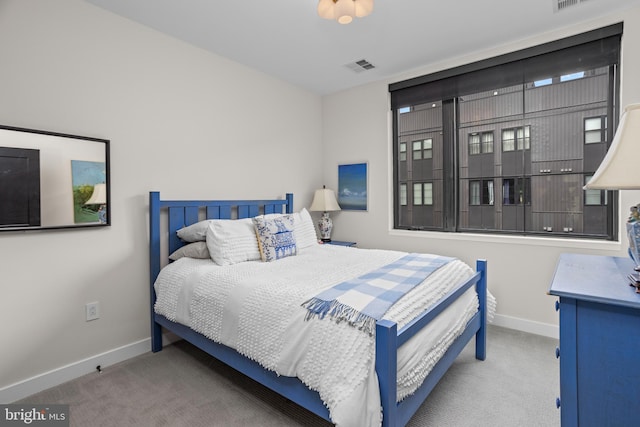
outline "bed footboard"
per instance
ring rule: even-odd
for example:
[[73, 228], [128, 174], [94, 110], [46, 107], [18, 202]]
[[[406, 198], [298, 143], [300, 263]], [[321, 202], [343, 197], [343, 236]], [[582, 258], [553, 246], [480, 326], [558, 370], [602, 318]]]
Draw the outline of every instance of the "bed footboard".
[[[381, 403], [383, 410], [383, 427], [394, 427], [406, 425], [469, 341], [475, 336], [475, 354], [477, 359], [484, 360], [486, 356], [486, 300], [487, 284], [486, 280], [487, 268], [487, 260], [478, 260], [476, 264], [476, 274], [445, 296], [440, 303], [430, 309], [399, 330], [396, 323], [383, 319], [377, 322], [376, 329], [376, 370], [380, 385]], [[414, 394], [397, 403], [397, 352], [399, 348], [473, 285], [475, 285], [479, 303], [479, 310], [468, 323], [461, 335], [456, 339], [443, 356], [436, 364], [423, 383]]]

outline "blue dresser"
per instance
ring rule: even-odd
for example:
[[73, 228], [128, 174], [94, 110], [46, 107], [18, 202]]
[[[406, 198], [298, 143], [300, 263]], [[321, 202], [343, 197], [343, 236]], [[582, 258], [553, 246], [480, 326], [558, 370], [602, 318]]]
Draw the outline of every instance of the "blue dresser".
[[560, 313], [560, 346], [556, 354], [560, 361], [560, 396], [557, 403], [561, 411], [561, 427], [613, 427], [640, 426], [640, 296], [630, 284], [627, 275], [634, 272], [634, 265], [629, 258], [571, 254], [561, 254], [549, 293], [560, 298], [556, 306]]

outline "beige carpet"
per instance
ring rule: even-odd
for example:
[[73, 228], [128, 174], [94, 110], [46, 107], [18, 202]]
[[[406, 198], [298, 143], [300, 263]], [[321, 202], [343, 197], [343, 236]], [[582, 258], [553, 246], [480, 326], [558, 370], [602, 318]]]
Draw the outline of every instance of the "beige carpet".
[[[178, 342], [155, 354], [149, 353], [104, 369], [102, 373], [91, 374], [23, 399], [24, 403], [70, 404], [71, 426], [83, 427], [104, 426], [187, 426], [191, 427], [218, 426], [230, 427], [243, 426], [293, 426], [326, 427], [330, 424], [222, 364], [185, 342]], [[555, 399], [559, 392], [558, 369], [559, 364], [554, 354], [556, 340], [497, 327], [489, 326], [487, 361], [479, 362], [474, 357], [473, 342], [466, 348], [410, 422], [408, 426], [453, 427], [535, 427], [560, 426], [559, 411], [555, 407]]]

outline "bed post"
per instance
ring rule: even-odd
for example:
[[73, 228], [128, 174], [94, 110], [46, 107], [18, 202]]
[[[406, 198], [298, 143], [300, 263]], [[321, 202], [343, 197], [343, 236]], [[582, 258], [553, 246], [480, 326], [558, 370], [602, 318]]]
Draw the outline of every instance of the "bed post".
[[379, 383], [381, 403], [383, 410], [382, 427], [396, 427], [397, 417], [397, 323], [384, 319], [380, 319], [376, 325], [376, 356], [375, 365]]
[[293, 207], [293, 193], [286, 193], [286, 202], [287, 200], [286, 213], [289, 214], [290, 214], [294, 212]]
[[483, 259], [479, 259], [476, 263], [476, 270], [480, 272], [481, 276], [476, 285], [476, 289], [479, 301], [480, 321], [480, 327], [476, 334], [476, 359], [485, 360], [486, 356], [486, 335], [487, 313], [487, 261]]
[[151, 350], [156, 353], [162, 349], [162, 341], [161, 326], [155, 322], [155, 317], [154, 308], [156, 297], [154, 286], [155, 281], [160, 271], [160, 197], [159, 192], [149, 192], [149, 203], [150, 245], [149, 249], [150, 261], [150, 310], [151, 332]]

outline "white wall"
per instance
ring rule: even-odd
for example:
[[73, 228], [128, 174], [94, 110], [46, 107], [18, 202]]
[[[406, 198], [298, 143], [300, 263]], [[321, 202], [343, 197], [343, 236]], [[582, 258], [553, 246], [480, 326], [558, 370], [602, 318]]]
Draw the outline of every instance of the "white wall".
[[[481, 256], [489, 261], [489, 288], [498, 300], [498, 317], [495, 323], [553, 336], [557, 334], [558, 317], [553, 307], [554, 299], [546, 294], [560, 253], [569, 252], [626, 256], [626, 237], [622, 237], [622, 242], [593, 242], [557, 239], [483, 236], [425, 232], [393, 231], [392, 202], [391, 117], [389, 111], [388, 84], [397, 81], [446, 69], [576, 34], [618, 22], [624, 21], [621, 105], [640, 101], [640, 55], [640, 8], [627, 13], [611, 16], [523, 41], [514, 42], [472, 55], [441, 61], [390, 79], [323, 97], [324, 181], [329, 188], [337, 188], [337, 164], [369, 161], [369, 212], [342, 211], [331, 215], [334, 221], [333, 238], [340, 240], [356, 240], [359, 247], [379, 247], [410, 251], [426, 251], [456, 256], [471, 263]], [[639, 192], [621, 192], [621, 228], [628, 214], [628, 207], [640, 201]]]
[[[314, 191], [322, 182], [321, 153], [321, 97], [158, 33], [79, 0], [1, 0], [0, 5], [0, 124], [108, 139], [111, 143], [112, 226], [103, 229], [0, 233], [0, 403], [17, 398], [24, 390], [16, 386], [31, 378], [54, 377], [57, 370], [87, 359], [100, 364], [100, 354], [140, 343], [148, 350], [149, 324], [148, 241], [147, 207], [149, 190], [158, 190], [167, 198], [275, 198], [294, 191], [296, 210], [309, 205]], [[101, 319], [85, 323], [85, 303], [100, 301]]]

